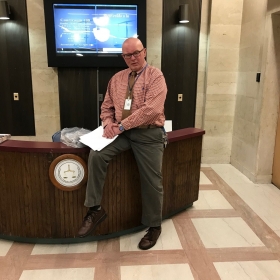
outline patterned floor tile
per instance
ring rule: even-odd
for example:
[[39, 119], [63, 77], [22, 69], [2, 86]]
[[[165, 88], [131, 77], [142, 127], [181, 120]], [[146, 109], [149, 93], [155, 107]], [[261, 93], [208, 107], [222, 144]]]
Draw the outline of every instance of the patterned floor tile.
[[121, 267], [121, 280], [168, 280], [172, 279], [181, 280], [192, 280], [194, 279], [188, 264], [168, 264], [166, 265], [157, 265], [133, 266]]
[[50, 244], [43, 245], [41, 244], [36, 244], [32, 252], [32, 255], [36, 255], [55, 254], [63, 254], [84, 253], [89, 253], [96, 252], [97, 250], [97, 242], [85, 242], [87, 243], [69, 244], [54, 244], [56, 245]]
[[207, 184], [208, 185], [212, 185], [212, 183], [202, 171], [200, 173], [200, 180], [199, 184], [202, 185]]
[[250, 247], [265, 246], [261, 241], [249, 227], [242, 218], [196, 218], [191, 220], [192, 221], [203, 243], [206, 248], [217, 248], [240, 247]]
[[200, 190], [199, 192], [199, 196], [198, 201], [194, 202], [192, 210], [193, 209], [197, 210], [208, 209], [233, 209], [233, 208], [230, 204], [223, 196], [218, 190]]
[[214, 263], [215, 266], [222, 280], [247, 280], [251, 279], [260, 280], [280, 280], [280, 262], [275, 260], [276, 261], [258, 261], [236, 262], [232, 262]]
[[0, 240], [0, 256], [5, 256], [11, 247], [13, 243], [12, 241]]
[[53, 280], [57, 279], [62, 280], [93, 280], [94, 278], [94, 268], [75, 268], [73, 269], [55, 269], [33, 270], [29, 270], [23, 271], [23, 272], [19, 280]]

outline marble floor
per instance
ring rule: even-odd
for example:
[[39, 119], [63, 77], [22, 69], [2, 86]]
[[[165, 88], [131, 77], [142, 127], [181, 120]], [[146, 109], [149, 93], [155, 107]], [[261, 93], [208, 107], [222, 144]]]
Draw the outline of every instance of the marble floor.
[[7, 280], [93, 280], [184, 280], [188, 279], [203, 280], [263, 280], [267, 279], [274, 280], [280, 280], [280, 190], [271, 184], [254, 184], [232, 166], [228, 164], [214, 164], [212, 165], [202, 165], [201, 170], [199, 200], [189, 209], [163, 222], [163, 231], [155, 247], [147, 251], [137, 250], [137, 245], [143, 234], [142, 232], [104, 241], [67, 245], [52, 245], [26, 244], [0, 240], [0, 280]]

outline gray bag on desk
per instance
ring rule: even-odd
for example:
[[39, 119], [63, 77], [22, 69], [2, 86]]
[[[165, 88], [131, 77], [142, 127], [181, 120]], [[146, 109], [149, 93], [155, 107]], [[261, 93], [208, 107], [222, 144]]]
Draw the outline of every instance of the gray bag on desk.
[[73, 148], [78, 148], [87, 147], [79, 141], [79, 138], [83, 135], [87, 134], [88, 133], [92, 131], [83, 128], [73, 127], [71, 128], [65, 128], [61, 130], [61, 134], [60, 141], [68, 146], [75, 147]]

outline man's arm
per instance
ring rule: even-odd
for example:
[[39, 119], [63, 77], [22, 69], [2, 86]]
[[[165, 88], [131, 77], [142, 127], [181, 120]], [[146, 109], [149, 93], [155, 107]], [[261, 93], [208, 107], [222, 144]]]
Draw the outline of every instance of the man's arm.
[[108, 84], [107, 90], [105, 95], [104, 100], [101, 106], [101, 110], [100, 119], [101, 117], [103, 127], [107, 126], [108, 124], [116, 122], [115, 121], [115, 109], [112, 98], [111, 97], [111, 89], [112, 79], [111, 79]]
[[102, 125], [104, 129], [103, 133], [103, 137], [110, 138], [112, 138], [117, 135], [123, 132], [119, 130], [119, 125], [116, 123], [115, 118], [115, 107], [113, 101], [111, 97], [111, 91], [112, 79], [111, 79], [108, 84], [108, 85], [104, 100], [101, 106], [101, 113], [100, 117], [102, 121]]

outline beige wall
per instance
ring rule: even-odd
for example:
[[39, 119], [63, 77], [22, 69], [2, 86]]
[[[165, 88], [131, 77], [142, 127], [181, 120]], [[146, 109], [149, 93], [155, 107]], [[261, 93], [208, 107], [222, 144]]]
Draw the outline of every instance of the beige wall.
[[279, 0], [268, 0], [267, 10], [268, 14], [279, 13], [280, 9], [280, 4]]
[[261, 107], [259, 94], [260, 84], [256, 82], [256, 73], [260, 72], [262, 55], [262, 50], [265, 27], [265, 18], [267, 6], [266, 1], [258, 0], [254, 3], [250, 0], [244, 0], [243, 10], [241, 40], [240, 43], [239, 66], [238, 86], [237, 88], [235, 117], [233, 135], [233, 139], [231, 159], [232, 164], [250, 177], [254, 173], [257, 156], [256, 152], [259, 134], [260, 111]]
[[[279, 41], [280, 34], [279, 30], [280, 28], [279, 21], [273, 20], [274, 15], [267, 12], [265, 26], [265, 35], [263, 47], [263, 52], [261, 70], [263, 77], [261, 82], [260, 95], [261, 97], [260, 101], [261, 105], [260, 116], [260, 122], [259, 127], [260, 131], [258, 140], [256, 168], [252, 180], [258, 182], [264, 182], [271, 181], [274, 150], [278, 117], [279, 99], [279, 74], [280, 66], [276, 57], [276, 50], [279, 57], [280, 53], [280, 39]], [[278, 8], [280, 11], [280, 2]]]
[[[271, 182], [272, 166], [279, 102], [279, 87], [277, 75], [277, 68], [275, 62], [275, 45], [271, 13], [280, 9], [280, 2], [276, 6], [276, 1], [268, 1], [258, 0], [253, 3], [249, 0], [244, 0], [240, 47], [238, 84], [236, 96], [236, 104], [231, 157], [231, 163], [253, 181], [263, 183]], [[256, 82], [256, 72], [262, 72], [261, 83]]]
[[198, 72], [197, 91], [196, 108], [195, 127], [199, 128], [203, 128], [204, 124], [204, 116], [206, 96], [206, 90], [207, 68], [208, 55], [209, 35], [209, 29], [210, 13], [211, 9], [210, 0], [202, 0], [201, 19], [200, 33], [199, 42], [199, 57]]
[[17, 139], [45, 141], [51, 141], [51, 136], [55, 131], [59, 130], [59, 109], [58, 86], [57, 73], [55, 68], [47, 68], [47, 61], [45, 31], [44, 21], [43, 0], [27, 0], [28, 21], [29, 29], [30, 48], [31, 60], [32, 76], [33, 94], [35, 117], [35, 121], [36, 137], [16, 137]]
[[211, 14], [210, 21], [207, 55], [207, 73], [205, 82], [204, 119], [202, 125], [206, 132], [203, 142], [202, 163], [230, 163], [233, 122], [234, 118], [235, 98], [237, 81], [240, 35], [242, 12], [242, 8], [243, 0], [226, 1], [222, 0], [212, 0]]
[[162, 35], [161, 37], [162, 29], [162, 0], [147, 0], [147, 55], [149, 64], [150, 64], [156, 67], [161, 68], [161, 55]]

